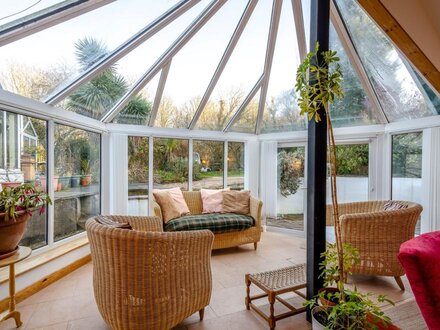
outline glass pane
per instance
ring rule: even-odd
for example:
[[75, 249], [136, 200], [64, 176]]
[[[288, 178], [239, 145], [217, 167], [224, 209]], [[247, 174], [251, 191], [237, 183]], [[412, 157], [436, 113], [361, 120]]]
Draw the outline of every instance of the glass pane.
[[224, 142], [220, 141], [207, 141], [193, 140], [193, 177], [192, 190], [197, 191], [203, 188], [206, 189], [219, 189], [223, 188], [224, 170]]
[[154, 138], [154, 162], [153, 175], [154, 189], [159, 189], [179, 187], [183, 190], [188, 190], [188, 163], [189, 141], [180, 139], [170, 138]]
[[234, 190], [244, 190], [244, 183], [245, 175], [244, 171], [245, 167], [245, 144], [241, 142], [228, 142], [228, 169], [227, 186]]
[[336, 1], [354, 44], [361, 59], [387, 117], [391, 122], [408, 119], [424, 117], [433, 115], [437, 113], [432, 103], [426, 95], [427, 94], [421, 92], [422, 87], [419, 83], [408, 62], [402, 57], [388, 38], [354, 0], [338, 0]]
[[255, 129], [258, 112], [258, 105], [260, 96], [260, 92], [258, 92], [241, 113], [238, 118], [236, 122], [231, 126], [230, 131], [236, 132], [249, 133], [255, 133]]
[[148, 171], [149, 149], [149, 137], [141, 137], [129, 136], [128, 139], [128, 215], [139, 215], [146, 216], [148, 213]]
[[[392, 185], [391, 198], [395, 200], [411, 201], [422, 204], [421, 195], [422, 197], [422, 148], [423, 132], [416, 132], [414, 133], [410, 133], [394, 135], [392, 137]], [[416, 234], [420, 234], [420, 221], [419, 221], [416, 228]]]
[[[17, 185], [23, 183], [28, 183], [42, 190], [47, 190], [46, 178], [47, 176], [47, 169], [46, 165], [47, 159], [47, 137], [46, 122], [41, 120], [4, 111], [0, 111], [0, 115], [1, 121], [0, 130], [3, 134], [5, 128], [6, 138], [5, 140], [2, 133], [1, 145], [5, 144], [6, 150], [0, 149], [2, 154], [2, 160], [7, 158], [11, 166], [6, 166], [2, 161], [0, 174], [0, 182], [4, 188], [7, 185]], [[28, 222], [26, 231], [19, 245], [31, 247], [33, 249], [43, 246], [47, 244], [47, 239], [46, 235], [47, 229], [47, 212], [40, 214], [36, 210]], [[31, 127], [34, 133], [32, 136], [26, 133], [28, 127]], [[6, 129], [3, 125], [4, 122], [8, 123]]]
[[54, 201], [54, 240], [57, 241], [76, 234], [85, 230], [85, 223], [87, 219], [100, 213], [100, 181], [101, 177], [100, 166], [100, 134], [58, 124], [55, 124], [54, 141], [55, 146], [54, 151], [54, 163], [56, 186]]
[[196, 128], [204, 130], [223, 130], [229, 120], [234, 114], [246, 96], [258, 80], [263, 72], [265, 55], [270, 18], [272, 1], [259, 1], [234, 50], [202, 114], [197, 123]]
[[[135, 83], [167, 49], [172, 42], [177, 39], [184, 29], [197, 15], [202, 10], [202, 5], [198, 4], [173, 22], [126, 55], [110, 68], [76, 90], [58, 105], [68, 110], [94, 118], [99, 119], [106, 113], [132, 88]], [[150, 115], [153, 99], [160, 73], [141, 90], [127, 105], [116, 119], [118, 123], [137, 124], [146, 124]], [[79, 38], [76, 42], [76, 59], [82, 71], [86, 70], [95, 62], [94, 57], [100, 58], [111, 51], [104, 42], [93, 37]]]
[[[173, 104], [176, 109], [172, 114], [175, 118], [166, 122], [172, 125], [167, 127], [178, 127], [183, 128], [188, 126], [193, 116], [223, 54], [227, 46], [231, 36], [248, 0], [237, 0], [235, 1], [228, 1], [201, 29], [183, 48], [173, 59], [171, 67], [165, 87], [164, 94]], [[188, 77], [190, 77], [190, 83], [188, 83]]]
[[63, 2], [67, 3], [72, 1], [58, 0], [48, 0], [44, 1], [26, 0], [22, 0], [18, 1], [2, 1], [2, 12], [0, 20], [0, 31], [4, 29], [7, 23], [13, 23], [14, 20], [20, 21], [25, 18], [31, 18], [27, 16], [37, 15], [39, 11], [46, 10], [50, 10], [50, 7], [59, 7], [63, 5]]
[[304, 179], [305, 153], [305, 147], [301, 146], [299, 147], [284, 147], [278, 148], [278, 185], [277, 208], [277, 218], [267, 218], [267, 225], [284, 228], [299, 230], [304, 231], [304, 199], [306, 196], [303, 186]]
[[[343, 203], [349, 202], [366, 201], [369, 199], [369, 144], [349, 144], [347, 145], [337, 145], [336, 151], [337, 155], [337, 182], [338, 202]], [[327, 179], [327, 203], [330, 204], [331, 200], [330, 179]]]
[[330, 111], [331, 109], [332, 122], [334, 127], [352, 126], [372, 124], [376, 124], [376, 119], [373, 113], [370, 101], [365, 92], [355, 71], [352, 66], [350, 61], [346, 53], [334, 28], [333, 23], [330, 26], [330, 45], [331, 49], [336, 51], [340, 59], [340, 63], [343, 75], [342, 86], [346, 96], [341, 100], [336, 100], [331, 106]]
[[300, 62], [297, 39], [291, 2], [284, 2], [281, 14], [279, 28], [274, 53], [273, 63], [268, 88], [262, 125], [262, 133], [282, 131], [303, 130], [307, 127], [305, 125], [306, 120], [304, 116], [300, 116], [300, 112], [297, 103], [297, 96], [294, 90], [295, 80], [297, 68]]
[[[87, 67], [103, 56], [103, 50], [112, 50], [144, 27], [154, 19], [175, 4], [178, 0], [162, 1], [146, 0], [148, 1], [131, 1], [129, 6], [126, 1], [116, 1], [92, 11], [24, 38], [3, 46], [0, 55], [0, 83], [6, 90], [38, 100], [43, 100], [63, 82], [77, 75]], [[80, 53], [81, 61], [78, 61], [78, 41], [87, 39], [97, 41]], [[140, 61], [134, 61], [130, 63], [130, 68], [136, 72], [144, 70], [143, 65], [139, 65]], [[155, 52], [156, 43], [144, 56]], [[121, 72], [125, 70], [124, 60], [120, 60]], [[114, 97], [115, 91], [109, 91], [109, 97]], [[173, 32], [180, 33], [181, 29]], [[119, 22], [114, 25], [110, 22]], [[128, 79], [129, 75], [123, 77]], [[23, 51], [25, 49], [33, 51]]]
[[305, 30], [306, 42], [307, 50], [309, 50], [310, 46], [310, 20], [311, 4], [311, 0], [301, 0], [303, 13], [304, 26]]

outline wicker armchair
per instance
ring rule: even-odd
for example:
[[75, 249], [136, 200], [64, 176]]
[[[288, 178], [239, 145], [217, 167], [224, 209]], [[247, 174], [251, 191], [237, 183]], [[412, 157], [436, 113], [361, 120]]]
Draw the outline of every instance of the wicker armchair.
[[209, 231], [199, 231], [168, 233], [162, 232], [162, 224], [159, 218], [152, 217], [111, 216], [113, 221], [129, 223], [134, 230], [116, 228], [98, 223], [94, 217], [86, 222], [86, 228], [90, 243], [93, 265], [93, 282], [95, 298], [100, 312], [106, 323], [113, 329], [170, 329], [195, 312], [199, 311], [201, 321], [203, 317], [204, 307], [209, 304], [212, 286], [210, 259], [213, 240], [213, 234]]
[[[250, 199], [250, 214], [255, 220], [255, 225], [252, 227], [242, 231], [234, 232], [219, 233], [215, 234], [213, 246], [213, 250], [228, 248], [250, 243], [254, 244], [255, 251], [261, 238], [262, 227], [261, 222], [262, 217], [261, 215], [263, 202], [251, 196]], [[183, 195], [191, 214], [202, 214], [203, 210], [203, 205], [200, 191], [183, 191]], [[162, 214], [160, 206], [153, 200], [151, 206], [154, 215], [162, 219]]]
[[[397, 258], [399, 251], [400, 245], [404, 242], [414, 237], [416, 224], [422, 211], [422, 206], [416, 203], [408, 202], [402, 202], [408, 204], [408, 208], [383, 211], [384, 205], [387, 201], [369, 201], [367, 202], [360, 202], [339, 204], [339, 210], [340, 214], [342, 239], [344, 243], [348, 243], [357, 248], [360, 255], [360, 263], [354, 266], [353, 271], [354, 274], [359, 274], [381, 276], [393, 276], [401, 289], [404, 290], [404, 286], [400, 276], [405, 274], [404, 270]], [[334, 223], [331, 205], [327, 205], [327, 226], [332, 226]]]

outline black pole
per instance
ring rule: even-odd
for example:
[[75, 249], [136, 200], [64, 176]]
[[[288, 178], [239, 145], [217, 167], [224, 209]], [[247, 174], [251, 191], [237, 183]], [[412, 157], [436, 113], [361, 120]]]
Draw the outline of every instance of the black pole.
[[[319, 264], [321, 260], [320, 254], [325, 251], [326, 243], [325, 238], [326, 216], [326, 194], [327, 154], [327, 126], [324, 108], [320, 108], [319, 114], [321, 117], [321, 121], [317, 123], [313, 120], [309, 121], [308, 134], [307, 197], [307, 298], [309, 299], [313, 297], [323, 285], [323, 280], [319, 278]], [[328, 50], [329, 44], [329, 22], [330, 0], [311, 0], [310, 27], [310, 49], [314, 50], [316, 42], [319, 41], [319, 53]], [[307, 314], [307, 319], [311, 321], [310, 310]], [[322, 63], [320, 54], [317, 59]]]

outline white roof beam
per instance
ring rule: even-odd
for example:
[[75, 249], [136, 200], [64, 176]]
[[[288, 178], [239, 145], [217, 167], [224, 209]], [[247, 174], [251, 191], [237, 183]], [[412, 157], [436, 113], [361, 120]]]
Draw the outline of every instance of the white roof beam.
[[150, 23], [141, 30], [120, 45], [115, 49], [93, 65], [65, 84], [61, 86], [54, 92], [46, 98], [45, 103], [52, 104], [52, 105], [56, 104], [72, 93], [76, 89], [83, 84], [89, 81], [123, 57], [165, 27], [187, 11], [201, 0], [182, 0], [174, 6]]
[[157, 88], [149, 121], [148, 126], [154, 126], [157, 115], [165, 86], [171, 64], [171, 59], [162, 69]]
[[160, 70], [169, 62], [206, 23], [225, 3], [228, 0], [213, 0], [203, 11], [187, 28], [140, 78], [128, 92], [102, 117], [101, 121], [110, 122], [127, 104], [135, 95], [139, 93], [142, 89], [155, 75]]
[[372, 104], [372, 107], [375, 114], [380, 123], [384, 124], [389, 123], [389, 121], [386, 116], [379, 101], [369, 78], [367, 74], [360, 58], [347, 31], [344, 23], [335, 4], [332, 0], [330, 3], [330, 18], [348, 57], [360, 80], [362, 86]]
[[256, 124], [255, 131], [256, 134], [260, 134], [261, 130], [262, 123], [269, 82], [273, 59], [277, 36], [282, 6], [282, 1], [274, 0], [272, 9], [271, 20], [268, 38], [265, 61], [263, 75], [263, 80], [261, 86], [260, 97], [258, 107], [258, 111]]
[[296, 33], [299, 53], [301, 62], [303, 61], [307, 54], [306, 38], [304, 21], [303, 17], [302, 2], [301, 0], [291, 0], [294, 19]]
[[115, 0], [67, 0], [15, 20], [0, 26], [0, 47], [12, 42], [61, 23], [98, 8], [114, 1]]
[[260, 77], [240, 106], [228, 122], [223, 131], [228, 132], [232, 126], [233, 126], [240, 116], [240, 115], [248, 105], [253, 98], [261, 87], [262, 82], [264, 78], [264, 74], [260, 76]]
[[197, 123], [213, 91], [237, 44], [259, 0], [249, 0], [244, 12], [240, 19], [225, 51], [207, 88], [192, 119], [189, 125], [188, 129], [193, 129]]

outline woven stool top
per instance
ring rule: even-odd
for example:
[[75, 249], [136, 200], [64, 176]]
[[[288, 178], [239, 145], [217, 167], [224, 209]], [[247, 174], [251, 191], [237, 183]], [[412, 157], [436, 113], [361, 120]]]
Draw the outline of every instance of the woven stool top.
[[275, 291], [286, 289], [297, 289], [305, 287], [307, 281], [306, 278], [306, 264], [299, 264], [297, 265], [291, 266], [274, 270], [259, 273], [249, 274], [249, 277], [252, 282], [257, 283], [263, 286], [268, 290]]

